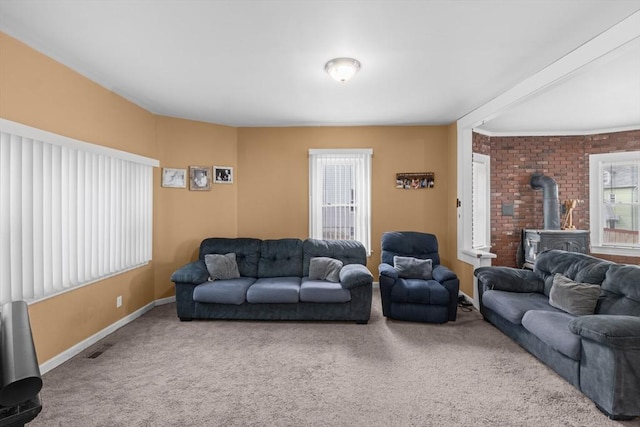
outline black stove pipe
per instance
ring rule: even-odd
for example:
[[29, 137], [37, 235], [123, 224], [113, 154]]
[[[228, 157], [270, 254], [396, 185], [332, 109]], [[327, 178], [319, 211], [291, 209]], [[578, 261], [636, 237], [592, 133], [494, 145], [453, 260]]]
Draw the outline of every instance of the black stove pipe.
[[535, 173], [531, 175], [530, 183], [531, 187], [535, 190], [543, 189], [543, 208], [544, 230], [560, 230], [560, 208], [557, 185], [554, 179], [539, 173]]

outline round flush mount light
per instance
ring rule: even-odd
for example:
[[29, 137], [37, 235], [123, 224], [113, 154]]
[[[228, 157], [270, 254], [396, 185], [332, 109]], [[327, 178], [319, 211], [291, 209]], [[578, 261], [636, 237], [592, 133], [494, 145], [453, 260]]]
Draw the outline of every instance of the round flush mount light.
[[355, 59], [351, 58], [336, 58], [331, 60], [326, 63], [325, 68], [326, 72], [335, 80], [339, 82], [345, 82], [352, 78], [357, 72], [360, 69], [361, 65], [359, 61]]

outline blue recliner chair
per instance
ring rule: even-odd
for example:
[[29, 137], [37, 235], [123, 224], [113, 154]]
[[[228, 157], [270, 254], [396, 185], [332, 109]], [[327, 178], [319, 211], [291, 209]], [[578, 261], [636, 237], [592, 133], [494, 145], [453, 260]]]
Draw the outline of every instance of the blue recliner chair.
[[[379, 281], [383, 313], [385, 317], [401, 320], [434, 323], [443, 323], [456, 320], [459, 285], [459, 280], [454, 272], [440, 264], [437, 239], [435, 235], [426, 233], [406, 231], [408, 232], [387, 232], [383, 234], [381, 242], [382, 253], [381, 258], [382, 262], [379, 267], [380, 276]], [[415, 269], [405, 269], [402, 264], [406, 262], [428, 266], [428, 262], [419, 260], [431, 260], [431, 274], [415, 273]]]

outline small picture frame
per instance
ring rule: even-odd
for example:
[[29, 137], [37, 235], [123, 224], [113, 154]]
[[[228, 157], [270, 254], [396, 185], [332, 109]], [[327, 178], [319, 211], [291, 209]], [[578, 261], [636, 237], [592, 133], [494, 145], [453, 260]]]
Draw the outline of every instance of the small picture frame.
[[186, 188], [186, 169], [166, 168], [162, 168], [162, 187], [171, 188]]
[[217, 184], [232, 184], [234, 180], [233, 173], [233, 167], [223, 166], [214, 166], [214, 182]]
[[193, 166], [189, 166], [190, 180], [190, 190], [195, 191], [209, 191], [211, 188], [211, 167]]

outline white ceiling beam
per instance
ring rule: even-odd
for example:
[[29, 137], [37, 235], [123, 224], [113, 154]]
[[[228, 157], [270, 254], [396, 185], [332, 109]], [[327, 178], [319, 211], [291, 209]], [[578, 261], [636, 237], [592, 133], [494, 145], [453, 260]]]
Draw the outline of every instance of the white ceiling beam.
[[582, 68], [639, 37], [640, 37], [640, 10], [614, 26], [580, 46], [568, 54], [522, 82], [461, 118], [457, 122], [457, 192], [458, 196], [457, 223], [457, 253], [459, 259], [476, 267], [480, 265], [481, 258], [471, 255], [472, 208], [471, 204], [472, 194], [471, 184], [472, 180], [471, 170], [472, 158], [472, 133], [474, 128], [495, 117], [510, 107], [521, 102], [552, 85], [568, 77]]
[[513, 105], [521, 102], [552, 85], [568, 77], [582, 68], [626, 44], [640, 37], [640, 10], [616, 25], [585, 43], [557, 61], [488, 102], [458, 120], [458, 128], [473, 128], [497, 116]]

